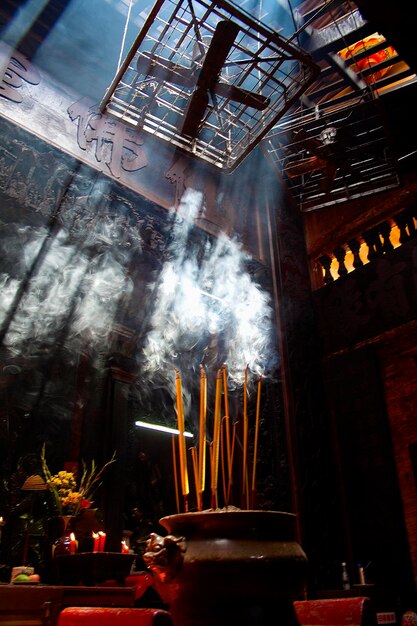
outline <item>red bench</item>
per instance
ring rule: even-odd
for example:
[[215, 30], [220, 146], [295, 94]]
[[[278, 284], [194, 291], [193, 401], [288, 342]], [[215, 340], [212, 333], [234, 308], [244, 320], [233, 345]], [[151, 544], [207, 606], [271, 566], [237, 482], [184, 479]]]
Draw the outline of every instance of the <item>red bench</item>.
[[370, 599], [365, 597], [347, 597], [345, 598], [306, 600], [294, 601], [293, 604], [297, 620], [300, 626], [368, 626], [372, 623], [369, 609]]
[[57, 626], [174, 626], [170, 615], [166, 610], [151, 608], [127, 608], [69, 607], [62, 610], [58, 618]]

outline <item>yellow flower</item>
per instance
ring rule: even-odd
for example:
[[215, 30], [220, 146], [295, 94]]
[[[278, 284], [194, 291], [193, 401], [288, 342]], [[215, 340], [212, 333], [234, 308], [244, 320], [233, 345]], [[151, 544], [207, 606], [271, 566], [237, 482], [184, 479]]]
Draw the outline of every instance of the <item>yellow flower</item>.
[[53, 475], [50, 472], [45, 459], [45, 444], [42, 449], [41, 459], [44, 475], [53, 497], [57, 511], [59, 515], [65, 514], [76, 515], [80, 509], [91, 505], [91, 499], [95, 490], [100, 486], [99, 482], [105, 469], [116, 460], [114, 454], [110, 460], [98, 471], [93, 459], [90, 470], [88, 470], [86, 464], [82, 460], [83, 471], [77, 487], [77, 477], [75, 473], [62, 470]]

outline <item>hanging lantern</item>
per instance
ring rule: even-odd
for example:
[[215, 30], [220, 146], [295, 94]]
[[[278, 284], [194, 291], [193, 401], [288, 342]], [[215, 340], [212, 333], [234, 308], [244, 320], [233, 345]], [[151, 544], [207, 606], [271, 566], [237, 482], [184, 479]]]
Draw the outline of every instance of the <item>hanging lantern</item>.
[[[352, 64], [351, 67], [356, 73], [361, 74], [365, 71], [395, 56], [396, 52], [394, 48], [388, 45], [382, 49]], [[382, 36], [376, 35], [372, 35], [339, 52], [339, 54], [344, 60], [348, 60], [352, 58], [356, 55], [369, 49], [386, 40]], [[371, 84], [379, 80], [388, 73], [392, 66], [382, 68], [371, 74], [364, 76], [363, 79], [367, 84]]]

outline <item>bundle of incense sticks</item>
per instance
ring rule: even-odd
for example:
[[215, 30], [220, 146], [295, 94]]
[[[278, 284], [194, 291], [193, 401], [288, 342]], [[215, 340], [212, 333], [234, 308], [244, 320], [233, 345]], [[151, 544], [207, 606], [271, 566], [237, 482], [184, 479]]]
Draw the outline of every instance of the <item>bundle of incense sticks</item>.
[[[210, 508], [219, 508], [219, 477], [221, 473], [224, 506], [230, 505], [233, 491], [234, 469], [235, 463], [241, 463], [241, 471], [239, 501], [240, 507], [246, 509], [253, 508], [255, 502], [256, 484], [256, 468], [257, 464], [262, 376], [258, 378], [256, 410], [254, 429], [252, 462], [250, 479], [249, 436], [249, 420], [247, 404], [248, 396], [248, 366], [245, 370], [243, 388], [243, 407], [241, 457], [237, 458], [237, 434], [238, 420], [232, 422], [229, 412], [227, 377], [227, 369], [224, 364], [217, 372], [216, 380], [213, 419], [213, 430], [211, 440], [207, 437], [207, 378], [205, 370], [201, 367], [200, 374], [199, 432], [198, 445], [189, 449], [192, 465], [195, 489], [196, 507], [198, 511], [203, 510], [203, 498], [206, 487], [206, 466], [207, 448], [209, 448], [210, 492]], [[189, 510], [189, 484], [187, 454], [184, 432], [185, 422], [184, 418], [182, 385], [180, 373], [176, 370], [176, 399], [178, 430], [178, 441], [176, 446], [175, 436], [172, 437], [172, 451], [177, 512]], [[181, 507], [180, 489], [182, 497]]]

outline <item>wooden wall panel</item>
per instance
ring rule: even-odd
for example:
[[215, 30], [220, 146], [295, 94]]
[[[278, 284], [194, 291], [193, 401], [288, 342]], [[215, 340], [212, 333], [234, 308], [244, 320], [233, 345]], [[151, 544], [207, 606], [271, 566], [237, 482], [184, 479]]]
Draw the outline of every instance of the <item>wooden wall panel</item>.
[[416, 331], [396, 338], [389, 348], [382, 349], [381, 357], [385, 394], [386, 405], [389, 418], [393, 448], [404, 513], [411, 558], [413, 566], [414, 576], [417, 584], [417, 477], [415, 472], [417, 457], [417, 364]]
[[366, 566], [369, 582], [375, 583], [379, 589], [385, 589], [406, 599], [413, 593], [413, 575], [409, 555], [403, 508], [398, 482], [390, 425], [384, 403], [384, 389], [380, 374], [380, 366], [376, 349], [372, 345], [330, 359], [326, 364], [326, 386], [335, 426], [335, 446], [339, 457], [340, 483], [345, 509], [347, 559], [354, 583], [359, 583], [357, 570], [358, 562]]

